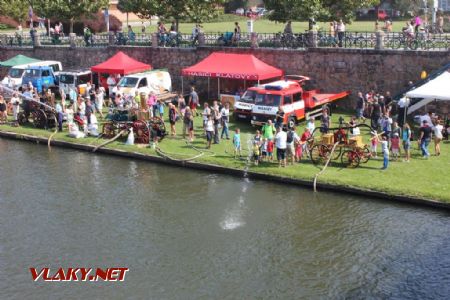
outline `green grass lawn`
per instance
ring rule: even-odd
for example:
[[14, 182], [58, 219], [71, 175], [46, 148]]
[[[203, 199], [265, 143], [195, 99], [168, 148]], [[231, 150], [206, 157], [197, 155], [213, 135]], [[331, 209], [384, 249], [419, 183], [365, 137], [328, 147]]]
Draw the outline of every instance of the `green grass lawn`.
[[[254, 22], [254, 31], [260, 33], [274, 33], [283, 31], [285, 24], [264, 19], [259, 19]], [[234, 31], [234, 21], [230, 21], [226, 22], [202, 23], [204, 32], [219, 32]], [[375, 32], [375, 21], [356, 21], [350, 24], [347, 24], [346, 29], [347, 31], [370, 32]], [[308, 29], [308, 22], [292, 22], [292, 28], [295, 33], [301, 33]], [[191, 34], [192, 30], [195, 25], [194, 23], [180, 23], [179, 28], [179, 32], [187, 34]], [[402, 27], [404, 27], [404, 21], [395, 21], [393, 24], [393, 31], [401, 31]], [[241, 18], [239, 22], [242, 32], [247, 32], [247, 27], [246, 23], [248, 19], [246, 18]], [[318, 22], [319, 29], [329, 31], [329, 22]], [[157, 25], [152, 26], [147, 28], [147, 32], [156, 32]], [[141, 32], [141, 27], [134, 27], [134, 32]], [[381, 22], [379, 26], [384, 26]]]
[[[448, 182], [450, 163], [450, 143], [442, 143], [442, 153], [440, 157], [432, 156], [427, 160], [422, 158], [416, 142], [413, 141], [412, 160], [409, 164], [400, 160], [391, 162], [389, 168], [384, 171], [380, 170], [382, 163], [382, 157], [379, 153], [379, 158], [370, 160], [367, 164], [362, 164], [356, 169], [347, 168], [338, 161], [333, 161], [324, 173], [319, 177], [318, 182], [328, 183], [386, 192], [391, 194], [416, 196], [450, 203], [450, 186]], [[247, 161], [247, 140], [251, 139], [254, 134], [255, 128], [243, 123], [236, 124], [232, 122], [230, 128], [232, 132], [238, 125], [241, 130], [241, 136], [243, 148], [243, 158], [234, 160], [232, 140], [222, 140], [219, 145], [212, 145], [211, 152], [205, 150], [204, 155], [194, 161], [240, 169], [250, 168], [249, 170], [257, 172], [307, 180], [313, 180], [315, 174], [320, 171], [321, 166], [313, 165], [306, 156], [300, 163], [280, 169], [276, 163], [264, 162], [257, 167]], [[187, 159], [195, 156], [200, 153], [190, 146], [179, 135], [175, 137], [166, 137], [159, 145], [160, 149], [172, 157], [180, 159]], [[37, 129], [31, 126], [21, 127], [13, 127], [9, 125], [0, 125], [0, 130], [32, 135], [42, 137], [49, 137], [54, 131]], [[124, 144], [126, 138], [122, 138], [105, 147], [152, 155], [159, 155], [152, 149], [144, 146], [129, 146]], [[73, 139], [67, 136], [67, 132], [56, 133], [54, 139], [93, 145], [100, 145], [106, 139], [98, 138]], [[201, 126], [201, 117], [196, 117], [195, 122], [195, 139], [192, 145], [199, 149], [205, 149], [206, 143]], [[348, 120], [349, 114], [345, 113], [340, 114], [336, 113], [333, 116], [334, 125], [341, 114]], [[177, 132], [181, 133], [182, 123], [177, 122]], [[363, 131], [365, 143], [368, 143], [368, 133]], [[298, 127], [298, 134], [303, 131], [301, 123]], [[434, 146], [431, 142], [430, 149], [434, 155]]]

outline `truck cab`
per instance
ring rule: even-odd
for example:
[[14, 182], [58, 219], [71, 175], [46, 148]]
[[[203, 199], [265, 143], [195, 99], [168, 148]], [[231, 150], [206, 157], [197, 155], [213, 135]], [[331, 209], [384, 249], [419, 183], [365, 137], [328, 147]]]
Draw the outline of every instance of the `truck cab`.
[[68, 70], [60, 72], [59, 77], [59, 89], [64, 91], [68, 95], [71, 89], [76, 91], [80, 94], [84, 94], [86, 90], [87, 84], [89, 82], [91, 82], [92, 74], [90, 70]]
[[348, 91], [337, 93], [328, 94], [322, 93], [316, 88], [314, 83], [309, 77], [297, 75], [288, 75], [284, 80], [280, 80], [254, 87], [249, 89], [256, 93], [255, 104], [252, 109], [251, 116], [251, 124], [255, 126], [262, 126], [269, 120], [275, 120], [276, 114], [281, 106], [285, 114], [283, 122], [286, 126], [291, 127], [301, 120], [320, 113], [324, 105], [327, 105], [339, 99], [346, 97], [350, 92]]
[[55, 88], [57, 85], [57, 79], [55, 75], [52, 67], [46, 66], [35, 66], [27, 68], [25, 71], [23, 79], [22, 86], [25, 87], [31, 82], [33, 86], [37, 89], [40, 94], [44, 90], [51, 88]]
[[257, 94], [256, 87], [252, 88], [249, 88], [240, 98], [240, 99], [235, 101], [234, 106], [234, 110], [233, 115], [236, 121], [237, 120], [250, 120], [253, 106], [255, 105], [255, 101]]

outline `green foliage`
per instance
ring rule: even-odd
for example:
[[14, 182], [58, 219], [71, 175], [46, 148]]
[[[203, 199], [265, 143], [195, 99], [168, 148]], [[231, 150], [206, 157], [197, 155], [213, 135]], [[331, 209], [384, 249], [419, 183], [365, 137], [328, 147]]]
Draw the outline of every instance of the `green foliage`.
[[268, 10], [273, 10], [273, 13], [268, 17], [272, 20], [283, 22], [290, 20], [306, 20], [312, 17], [325, 21], [333, 20], [341, 18], [347, 22], [354, 19], [354, 13], [358, 8], [369, 7], [379, 4], [380, 0], [342, 0], [338, 1], [332, 0], [265, 0], [264, 2]]
[[10, 25], [0, 23], [0, 30], [5, 30], [13, 28], [14, 27], [8, 26]]
[[28, 13], [29, 4], [27, 1], [21, 0], [0, 0], [0, 15], [8, 16], [15, 20], [19, 22], [26, 20]]
[[224, 4], [225, 12], [228, 13], [233, 13], [239, 8], [246, 8], [248, 3], [248, 0], [229, 0]]
[[[108, 0], [75, 0], [77, 1], [69, 0], [30, 0], [30, 4], [31, 3], [36, 14], [50, 18], [66, 19], [71, 21], [73, 25], [73, 21], [78, 19], [84, 16], [88, 16], [92, 14], [97, 13], [99, 10], [108, 6], [109, 2]], [[73, 31], [72, 25], [70, 32], [74, 32]]]
[[139, 17], [148, 19], [152, 16], [157, 15], [165, 19], [174, 19], [178, 23], [179, 20], [189, 20], [193, 22], [202, 22], [214, 18], [218, 14], [216, 7], [224, 3], [224, 0], [132, 0], [134, 11]]
[[[393, 0], [392, 3], [393, 8], [398, 10], [404, 13], [410, 12], [414, 14], [418, 13], [420, 10], [424, 8], [424, 1], [422, 0]], [[427, 0], [427, 4], [431, 12], [431, 7], [433, 7], [433, 0]]]

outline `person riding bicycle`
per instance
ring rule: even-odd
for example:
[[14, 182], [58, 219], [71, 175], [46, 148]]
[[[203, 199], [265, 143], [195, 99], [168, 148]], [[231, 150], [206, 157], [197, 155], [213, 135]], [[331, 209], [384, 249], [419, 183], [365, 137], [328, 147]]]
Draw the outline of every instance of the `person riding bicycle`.
[[411, 22], [406, 22], [406, 27], [403, 28], [403, 33], [406, 35], [404, 36], [410, 40], [411, 40], [415, 37], [415, 33], [414, 28]]

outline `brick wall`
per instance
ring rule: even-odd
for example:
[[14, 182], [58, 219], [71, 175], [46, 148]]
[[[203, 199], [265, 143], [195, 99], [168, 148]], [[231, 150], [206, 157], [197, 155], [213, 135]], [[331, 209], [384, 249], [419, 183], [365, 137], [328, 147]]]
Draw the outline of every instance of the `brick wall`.
[[[324, 91], [331, 91], [351, 90], [355, 95], [358, 90], [365, 90], [373, 89], [383, 92], [389, 90], [394, 95], [410, 80], [415, 81], [419, 80], [421, 71], [425, 70], [429, 73], [439, 68], [450, 61], [450, 51], [416, 51], [378, 50], [322, 48], [303, 50], [260, 49], [218, 48], [207, 47], [194, 49], [159, 48], [143, 47], [76, 48], [72, 49], [65, 47], [43, 47], [35, 49], [9, 48], [3, 48], [0, 52], [0, 60], [6, 60], [18, 54], [22, 54], [41, 59], [62, 61], [64, 68], [79, 67], [90, 67], [107, 59], [120, 50], [140, 61], [151, 64], [155, 68], [167, 68], [172, 76], [175, 89], [180, 89], [181, 83], [181, 69], [196, 63], [214, 51], [223, 51], [239, 53], [251, 53], [265, 62], [284, 70], [286, 74], [300, 74], [312, 77]], [[196, 82], [202, 91], [206, 91], [207, 80], [197, 77]], [[214, 95], [217, 88], [217, 80], [210, 80], [210, 94]], [[184, 79], [186, 91], [189, 82], [192, 78]]]

